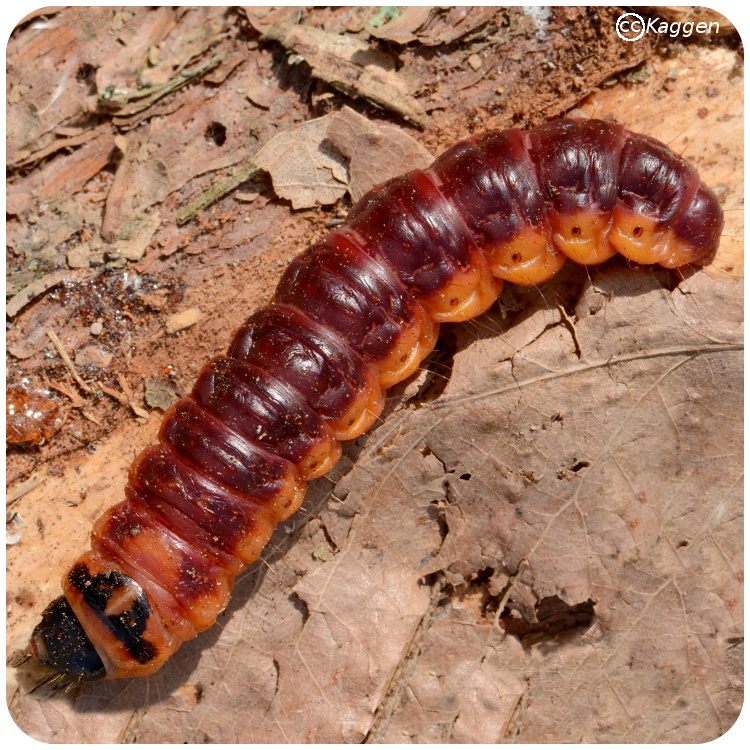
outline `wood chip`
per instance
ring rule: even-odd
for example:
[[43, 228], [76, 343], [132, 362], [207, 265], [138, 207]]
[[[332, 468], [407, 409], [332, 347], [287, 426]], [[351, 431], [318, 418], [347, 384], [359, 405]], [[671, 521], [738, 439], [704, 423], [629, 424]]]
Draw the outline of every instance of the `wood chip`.
[[384, 67], [382, 63], [383, 54], [379, 55], [367, 45], [354, 37], [330, 33], [319, 29], [298, 25], [276, 23], [264, 34], [263, 38], [276, 41], [298, 54], [310, 65], [313, 76], [326, 82], [348, 96], [364, 98], [379, 106], [398, 113], [406, 119], [422, 127], [427, 123], [427, 114], [420, 104], [408, 91], [409, 85], [405, 77], [393, 70]]
[[113, 358], [113, 354], [104, 350], [97, 346], [89, 345], [77, 350], [75, 358], [75, 363], [79, 366], [94, 366], [98, 368], [107, 368], [110, 364]]
[[29, 492], [44, 482], [48, 478], [44, 476], [35, 475], [20, 484], [6, 496], [6, 508], [10, 507], [22, 497]]
[[199, 308], [195, 307], [174, 314], [167, 318], [165, 325], [168, 332], [173, 333], [189, 328], [197, 322], [201, 316], [201, 312]]
[[65, 271], [54, 271], [43, 276], [27, 285], [11, 298], [10, 302], [6, 306], [6, 313], [9, 317], [13, 318], [31, 301], [55, 286], [65, 279], [70, 278], [69, 272]]

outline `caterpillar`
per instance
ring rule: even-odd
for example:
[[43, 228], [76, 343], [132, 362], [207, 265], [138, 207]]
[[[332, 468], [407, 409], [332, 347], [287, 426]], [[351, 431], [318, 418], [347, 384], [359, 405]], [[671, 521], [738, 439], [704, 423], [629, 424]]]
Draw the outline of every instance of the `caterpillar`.
[[530, 287], [551, 279], [568, 259], [583, 265], [599, 264], [618, 253], [639, 264], [657, 264], [672, 269], [710, 264], [717, 250], [724, 220], [719, 201], [690, 165], [657, 140], [600, 120], [560, 120], [529, 130], [491, 131], [463, 141], [442, 154], [428, 169], [410, 172], [372, 189], [351, 210], [343, 224], [295, 258], [283, 274], [270, 304], [252, 315], [236, 332], [226, 353], [204, 366], [191, 392], [166, 412], [157, 444], [140, 453], [131, 468], [124, 498], [94, 523], [90, 550], [77, 559], [63, 578], [63, 595], [46, 607], [30, 641], [35, 659], [57, 672], [78, 679], [135, 677], [153, 674], [186, 642], [211, 626], [228, 602], [234, 578], [260, 556], [276, 525], [300, 508], [307, 482], [328, 472], [341, 456], [340, 443], [366, 433], [384, 409], [384, 390], [414, 374], [436, 343], [440, 323], [471, 320], [493, 305], [505, 281]]

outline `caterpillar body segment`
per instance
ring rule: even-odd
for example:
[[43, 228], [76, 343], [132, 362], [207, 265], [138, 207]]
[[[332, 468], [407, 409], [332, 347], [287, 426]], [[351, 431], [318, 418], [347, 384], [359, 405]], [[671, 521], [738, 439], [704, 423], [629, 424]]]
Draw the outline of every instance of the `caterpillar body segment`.
[[191, 393], [167, 411], [156, 445], [145, 450], [133, 463], [123, 501], [106, 511], [94, 525], [91, 550], [79, 558], [63, 578], [63, 596], [50, 603], [31, 639], [36, 658], [58, 672], [84, 679], [139, 676], [154, 673], [185, 642], [210, 626], [228, 602], [234, 577], [260, 555], [276, 524], [300, 507], [308, 480], [325, 474], [340, 458], [340, 441], [357, 437], [371, 427], [383, 410], [385, 389], [410, 376], [435, 345], [440, 323], [467, 320], [485, 311], [495, 301], [504, 281], [525, 285], [540, 284], [555, 275], [568, 258], [583, 265], [602, 263], [618, 252], [636, 262], [672, 267], [708, 265], [717, 251], [724, 218], [718, 201], [692, 167], [658, 141], [601, 120], [561, 120], [527, 131], [489, 132], [469, 139], [448, 150], [427, 169], [414, 171], [370, 190], [352, 209], [345, 223], [297, 257], [282, 276], [271, 304], [252, 315], [237, 331], [226, 353], [204, 366]]

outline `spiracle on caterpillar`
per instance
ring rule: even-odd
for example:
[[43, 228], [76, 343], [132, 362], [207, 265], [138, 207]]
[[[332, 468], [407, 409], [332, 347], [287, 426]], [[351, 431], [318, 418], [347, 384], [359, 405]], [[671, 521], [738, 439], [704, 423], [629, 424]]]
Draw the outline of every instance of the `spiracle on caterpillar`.
[[629, 132], [611, 122], [570, 120], [551, 123], [527, 132], [512, 130], [479, 135], [448, 150], [427, 170], [413, 172], [373, 189], [353, 208], [344, 224], [293, 261], [279, 283], [273, 304], [252, 316], [237, 332], [225, 357], [217, 357], [203, 369], [191, 394], [166, 413], [158, 445], [145, 450], [134, 463], [123, 502], [106, 512], [94, 526], [91, 551], [79, 558], [63, 578], [64, 595], [47, 607], [31, 643], [37, 658], [55, 670], [79, 678], [142, 676], [153, 673], [187, 640], [209, 627], [226, 605], [234, 577], [260, 553], [276, 525], [300, 506], [306, 481], [326, 473], [338, 460], [341, 441], [359, 436], [371, 426], [383, 408], [383, 390], [412, 375], [435, 344], [439, 323], [474, 319], [494, 302], [504, 281], [531, 286], [552, 278], [568, 259], [587, 266], [600, 263], [618, 253], [635, 262], [676, 268], [709, 264], [717, 248], [723, 222], [720, 204], [692, 167], [655, 140]]

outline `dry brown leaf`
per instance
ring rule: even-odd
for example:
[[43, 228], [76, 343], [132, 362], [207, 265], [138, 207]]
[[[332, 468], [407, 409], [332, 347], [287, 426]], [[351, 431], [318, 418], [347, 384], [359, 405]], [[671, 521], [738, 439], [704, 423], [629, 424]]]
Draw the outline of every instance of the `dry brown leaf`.
[[[438, 400], [404, 404], [360, 444], [356, 463], [342, 466], [338, 483], [314, 482], [306, 512], [279, 530], [274, 540], [284, 553], [241, 580], [222, 626], [188, 644], [149, 684], [120, 682], [84, 687], [74, 706], [55, 700], [34, 709], [63, 724], [58, 742], [81, 736], [94, 708], [150, 707], [139, 718], [138, 739], [143, 742], [354, 742], [367, 738], [384, 741], [699, 742], [715, 738], [731, 725], [736, 702], [729, 663], [741, 626], [741, 462], [742, 310], [740, 281], [697, 274], [669, 293], [647, 269], [595, 275], [577, 299], [575, 322], [532, 290], [513, 292], [524, 310], [513, 324], [497, 312], [454, 330], [459, 340], [449, 384]], [[594, 614], [585, 627], [549, 629], [530, 648], [500, 626], [509, 618], [533, 620], [533, 611], [549, 598], [559, 598], [558, 611], [590, 601]], [[565, 293], [567, 279], [544, 294]]]
[[255, 164], [270, 173], [276, 194], [291, 201], [294, 209], [333, 204], [346, 193], [348, 178], [345, 159], [327, 138], [327, 131], [332, 115], [326, 116], [297, 125], [271, 139], [253, 159]]
[[331, 118], [327, 133], [333, 145], [349, 159], [349, 192], [354, 203], [375, 185], [414, 169], [426, 168], [435, 159], [421, 144], [404, 131], [391, 125], [369, 120], [347, 106]]
[[242, 9], [246, 16], [251, 26], [258, 32], [262, 34], [269, 30], [276, 23], [296, 23], [299, 19], [301, 8], [294, 6], [242, 6]]

